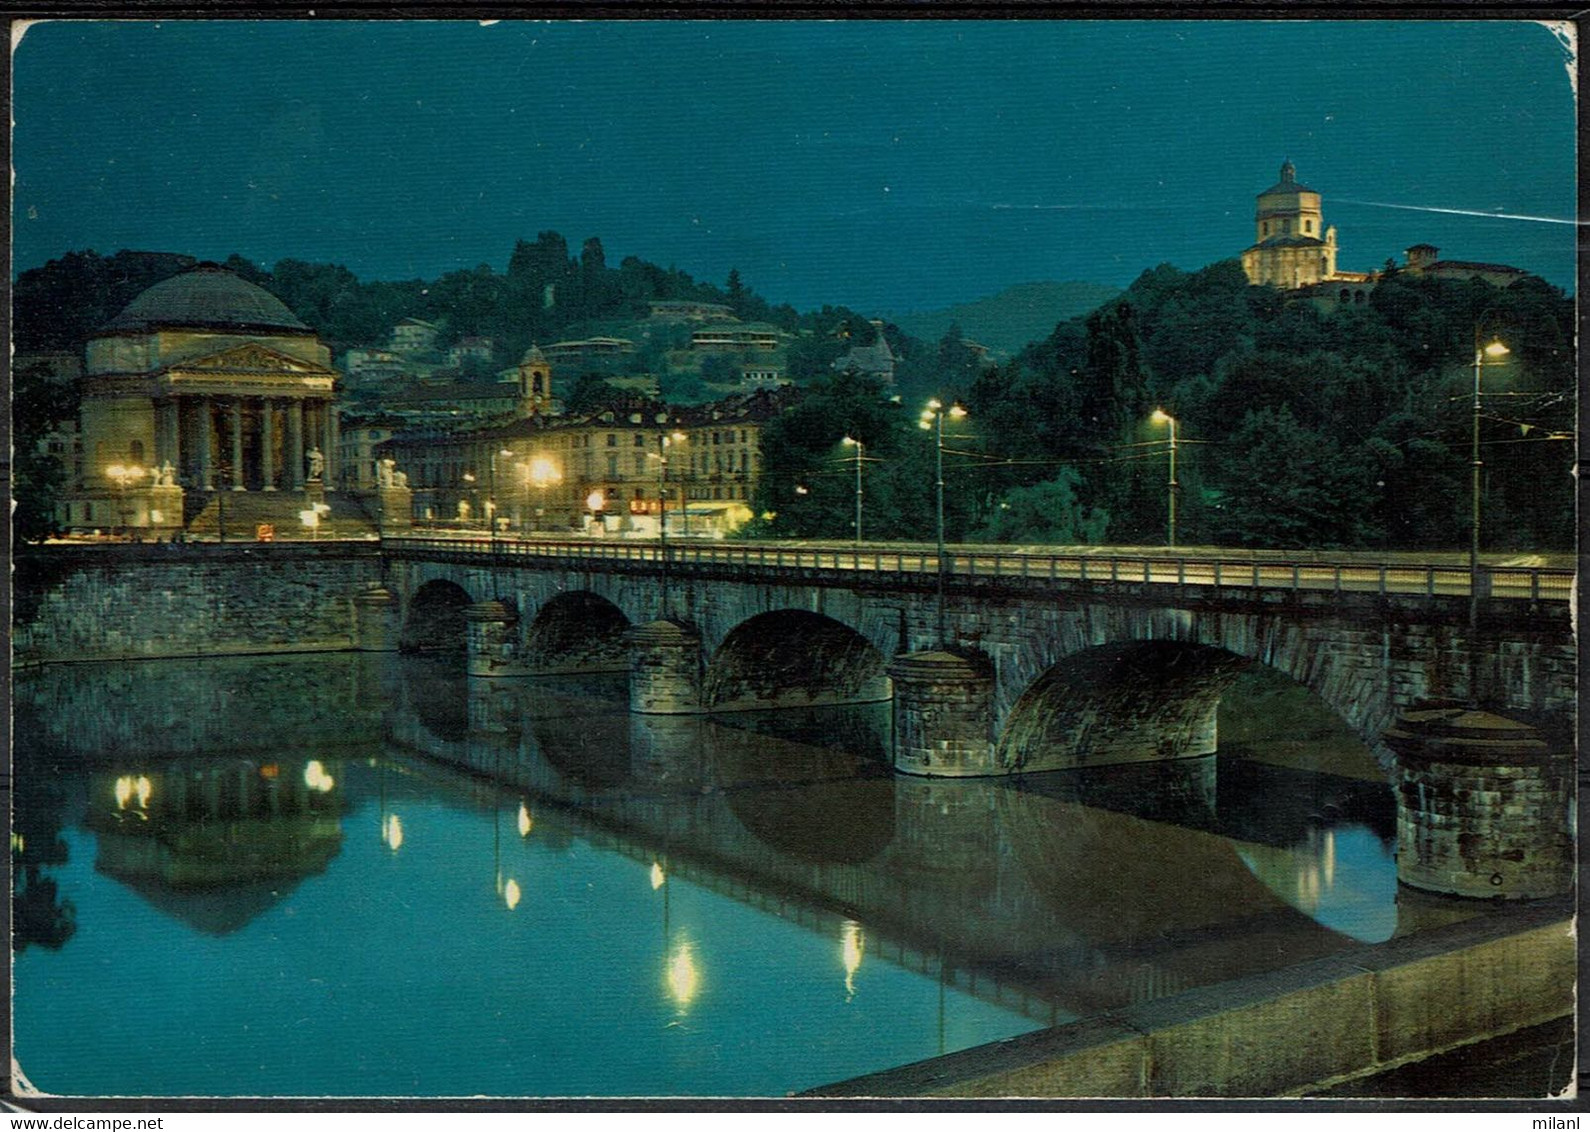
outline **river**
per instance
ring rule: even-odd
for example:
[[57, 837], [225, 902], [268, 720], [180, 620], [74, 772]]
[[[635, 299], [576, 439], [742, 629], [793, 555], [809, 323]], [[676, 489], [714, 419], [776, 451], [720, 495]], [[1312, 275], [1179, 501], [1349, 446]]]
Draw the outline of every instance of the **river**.
[[888, 770], [889, 705], [692, 718], [632, 716], [621, 675], [468, 681], [458, 660], [336, 654], [55, 667], [22, 674], [16, 692], [14, 1027], [17, 1063], [36, 1091], [87, 1096], [776, 1096], [1357, 946], [1466, 914], [1463, 907], [1397, 889], [1392, 794], [1371, 755], [1302, 690], [1255, 673], [1222, 702], [1220, 753], [1175, 762], [985, 781], [899, 777]]

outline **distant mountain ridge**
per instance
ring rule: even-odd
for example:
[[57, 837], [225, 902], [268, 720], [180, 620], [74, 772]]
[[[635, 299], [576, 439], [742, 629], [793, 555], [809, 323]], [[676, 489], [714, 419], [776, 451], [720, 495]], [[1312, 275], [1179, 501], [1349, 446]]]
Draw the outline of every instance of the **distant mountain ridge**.
[[966, 337], [1004, 355], [1014, 354], [1030, 342], [1048, 337], [1056, 323], [1088, 313], [1121, 293], [1119, 289], [1094, 282], [1044, 282], [1019, 283], [991, 296], [936, 311], [902, 313], [889, 319], [909, 334], [927, 343], [936, 343], [952, 324], [959, 324]]

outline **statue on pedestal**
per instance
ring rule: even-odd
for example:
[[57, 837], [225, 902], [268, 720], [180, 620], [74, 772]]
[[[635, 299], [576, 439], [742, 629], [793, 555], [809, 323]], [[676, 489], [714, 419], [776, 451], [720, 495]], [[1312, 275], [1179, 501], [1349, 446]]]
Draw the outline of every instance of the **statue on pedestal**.
[[308, 467], [308, 479], [312, 482], [322, 481], [324, 469], [324, 459], [318, 445], [310, 448], [306, 454], [306, 459]]

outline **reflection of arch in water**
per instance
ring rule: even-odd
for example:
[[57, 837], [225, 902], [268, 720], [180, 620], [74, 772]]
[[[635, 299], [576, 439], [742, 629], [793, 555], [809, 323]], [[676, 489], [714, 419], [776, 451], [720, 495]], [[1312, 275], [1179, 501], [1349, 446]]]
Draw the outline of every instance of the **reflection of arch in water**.
[[96, 870], [119, 880], [161, 911], [208, 935], [223, 935], [238, 930], [280, 901], [306, 878], [323, 873], [342, 846], [341, 816], [345, 808], [341, 763], [300, 759], [181, 760], [147, 768], [93, 772], [89, 776], [89, 808], [84, 824], [97, 835]]
[[423, 584], [410, 600], [400, 639], [400, 651], [412, 653], [442, 653], [463, 655], [467, 646], [465, 611], [473, 600], [467, 591], [455, 583], [444, 580], [433, 580]]
[[543, 605], [526, 631], [523, 657], [534, 671], [547, 673], [620, 671], [627, 670], [629, 660], [624, 635], [631, 623], [619, 607], [599, 595], [584, 590], [558, 594]]
[[1173, 641], [1140, 641], [1103, 645], [1068, 656], [1042, 674], [1017, 700], [999, 738], [996, 763], [1008, 771], [1035, 771], [1203, 755], [1215, 751], [1216, 714], [1221, 694], [1249, 661], [1218, 648]]
[[609, 704], [593, 709], [593, 701], [582, 698], [549, 695], [538, 700], [538, 709], [528, 722], [528, 737], [548, 765], [570, 781], [586, 790], [596, 792], [616, 789], [629, 781], [632, 775], [631, 726], [628, 712]]
[[823, 704], [876, 702], [889, 699], [893, 692], [882, 655], [863, 635], [832, 618], [802, 610], [787, 609], [755, 615], [730, 632], [712, 657], [705, 679], [703, 701], [709, 711], [728, 711]]
[[462, 741], [468, 737], [470, 721], [469, 682], [462, 668], [439, 662], [434, 658], [407, 658], [402, 663], [402, 683], [404, 699], [408, 709], [434, 738], [447, 742]]
[[1224, 836], [1012, 789], [999, 792], [1000, 826], [1028, 888], [1097, 958], [1093, 972], [1057, 972], [1058, 977], [1077, 980], [1067, 997], [1103, 1008], [1309, 960], [1346, 948], [1351, 941], [1297, 911], [1250, 869], [1236, 846]]
[[888, 846], [895, 836], [895, 786], [886, 764], [881, 759], [708, 723], [703, 730], [707, 751], [728, 806], [748, 831], [762, 843], [806, 861], [854, 865], [874, 858]]
[[713, 719], [714, 724], [782, 740], [839, 751], [884, 765], [889, 765], [892, 749], [892, 711], [887, 703], [825, 705], [803, 708], [788, 708], [776, 711], [726, 713]]

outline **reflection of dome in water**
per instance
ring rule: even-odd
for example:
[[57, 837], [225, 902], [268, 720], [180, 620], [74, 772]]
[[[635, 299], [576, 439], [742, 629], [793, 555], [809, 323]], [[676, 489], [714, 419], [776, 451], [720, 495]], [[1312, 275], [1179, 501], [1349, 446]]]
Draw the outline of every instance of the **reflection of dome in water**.
[[795, 743], [717, 725], [709, 730], [708, 749], [729, 807], [753, 836], [766, 845], [809, 861], [852, 865], [872, 859], [891, 843], [895, 834], [895, 787], [892, 779], [877, 762], [851, 754]]
[[209, 888], [174, 884], [164, 876], [124, 868], [124, 856], [137, 856], [114, 844], [115, 839], [101, 838], [97, 870], [120, 881], [161, 912], [179, 920], [203, 934], [218, 936], [238, 931], [289, 895], [306, 878], [323, 872], [341, 848], [341, 830], [315, 841], [306, 841], [292, 869], [270, 879], [225, 882]]
[[206, 934], [221, 935], [240, 929], [291, 892], [303, 880], [324, 871], [342, 848], [341, 802], [334, 779], [317, 760], [276, 763], [185, 760], [136, 777], [101, 773], [90, 775], [90, 805], [85, 824], [97, 834], [96, 870], [120, 881], [161, 911]]
[[100, 331], [141, 331], [165, 327], [282, 330], [310, 332], [288, 307], [268, 291], [213, 263], [203, 263], [145, 289]]

